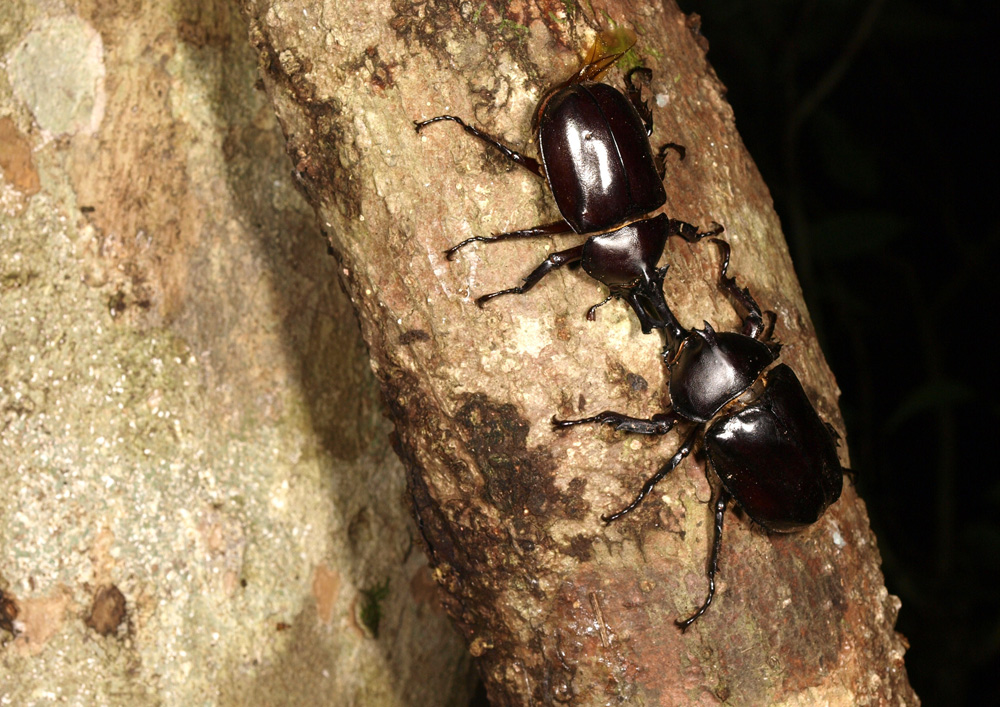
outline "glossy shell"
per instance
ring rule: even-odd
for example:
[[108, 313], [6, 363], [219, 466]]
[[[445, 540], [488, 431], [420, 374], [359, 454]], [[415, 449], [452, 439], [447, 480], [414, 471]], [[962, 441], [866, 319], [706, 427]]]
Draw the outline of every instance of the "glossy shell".
[[728, 403], [749, 389], [768, 365], [775, 361], [776, 355], [767, 345], [751, 337], [731, 332], [716, 333], [706, 322], [704, 330], [692, 330], [685, 340], [674, 360], [669, 362], [669, 391], [674, 411], [688, 420], [703, 422], [710, 420]]
[[766, 373], [764, 391], [758, 400], [734, 414], [722, 417], [711, 426], [705, 437], [705, 447], [710, 462], [727, 490], [753, 520], [768, 530], [782, 532], [794, 531], [817, 521], [827, 507], [839, 498], [842, 487], [842, 471], [833, 438], [809, 401], [795, 373], [784, 363]]
[[544, 104], [539, 122], [538, 144], [547, 179], [562, 216], [576, 233], [590, 233], [610, 228], [653, 211], [665, 203], [666, 194], [654, 162], [643, 121], [627, 98], [617, 89], [602, 83], [585, 82], [566, 87], [555, 94]]
[[645, 283], [651, 280], [668, 238], [668, 218], [662, 214], [652, 218], [635, 222], [611, 232], [593, 236], [585, 242], [581, 262], [583, 269], [592, 277], [610, 287], [630, 287], [640, 282]]

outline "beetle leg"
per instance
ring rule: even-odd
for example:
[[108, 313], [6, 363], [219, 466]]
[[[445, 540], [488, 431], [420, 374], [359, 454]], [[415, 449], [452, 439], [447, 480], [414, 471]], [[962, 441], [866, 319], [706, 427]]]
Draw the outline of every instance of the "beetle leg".
[[616, 296], [615, 293], [610, 293], [605, 299], [589, 308], [586, 315], [586, 319], [589, 321], [595, 321], [596, 317], [596, 310], [606, 304], [612, 299]]
[[665, 178], [666, 170], [666, 150], [673, 149], [679, 156], [680, 160], [684, 160], [686, 156], [686, 148], [682, 145], [670, 142], [661, 146], [654, 158], [654, 165], [661, 181]]
[[725, 231], [723, 226], [713, 221], [708, 231], [699, 232], [695, 226], [686, 222], [675, 219], [669, 219], [668, 230], [670, 236], [679, 236], [689, 243], [694, 243], [706, 237], [719, 235]]
[[611, 425], [615, 430], [631, 433], [650, 435], [660, 435], [667, 434], [680, 418], [674, 413], [659, 413], [648, 419], [636, 418], [612, 411], [604, 411], [596, 415], [585, 418], [573, 420], [561, 420], [554, 416], [551, 420], [554, 428], [565, 428], [577, 425], [591, 423]]
[[745, 311], [742, 334], [764, 341], [772, 335], [777, 315], [772, 311], [763, 312], [747, 288], [739, 288], [736, 284], [734, 278], [727, 275], [730, 258], [731, 248], [728, 243], [720, 239], [713, 239], [713, 243], [719, 246], [722, 253], [722, 263], [719, 283], [721, 288]]
[[708, 570], [709, 588], [708, 594], [703, 604], [693, 615], [683, 621], [679, 620], [675, 622], [682, 632], [689, 628], [692, 623], [706, 612], [714, 598], [715, 588], [715, 577], [717, 570], [722, 537], [724, 516], [727, 505], [731, 497], [726, 489], [722, 487], [716, 500], [715, 507], [714, 541]]
[[584, 245], [581, 245], [570, 249], [553, 253], [525, 278], [521, 286], [500, 291], [481, 296], [475, 301], [480, 308], [490, 300], [501, 295], [514, 294], [524, 294], [546, 275], [553, 270], [581, 259]]
[[653, 489], [657, 483], [661, 480], [681, 462], [692, 451], [697, 435], [701, 430], [702, 426], [698, 425], [688, 436], [673, 457], [651, 477], [646, 481], [636, 498], [627, 506], [613, 514], [600, 516], [603, 522], [608, 524], [629, 513], [635, 509]]
[[[635, 67], [628, 72], [625, 78], [627, 97], [637, 112], [644, 124], [648, 138], [653, 132], [653, 116], [648, 103], [641, 98], [641, 90], [633, 81], [633, 74], [640, 73], [646, 82], [651, 81], [653, 71], [644, 67]], [[654, 165], [659, 176], [662, 181], [666, 172], [665, 155], [668, 148], [676, 151], [682, 161], [686, 158], [686, 150], [684, 146], [674, 143], [665, 143], [654, 158]]]
[[758, 337], [760, 341], [767, 342], [771, 339], [776, 324], [777, 316], [775, 312], [770, 310], [766, 310], [763, 312], [764, 324], [763, 329], [759, 337]]
[[652, 72], [649, 68], [641, 67], [635, 67], [626, 73], [625, 80], [626, 90], [628, 98], [644, 123], [646, 129], [647, 137], [651, 135], [653, 128], [653, 120], [651, 111], [646, 101], [642, 100], [640, 88], [633, 83], [633, 75], [637, 73], [641, 74], [646, 82], [651, 81], [652, 76]]
[[553, 235], [571, 232], [572, 228], [565, 220], [554, 223], [542, 225], [527, 229], [484, 236], [471, 237], [449, 248], [445, 253], [448, 260], [452, 260], [456, 252], [465, 246], [473, 242], [493, 242], [518, 239]]
[[634, 285], [630, 287], [611, 287], [610, 297], [617, 297], [623, 299], [631, 306], [639, 321], [643, 333], [648, 334], [654, 329], [663, 329], [666, 336], [668, 347], [672, 351], [676, 350], [680, 343], [687, 335], [666, 303], [663, 293], [663, 281], [669, 266], [665, 266], [654, 271], [648, 282]]
[[501, 152], [506, 158], [527, 169], [537, 176], [544, 178], [539, 162], [512, 149], [483, 132], [465, 123], [461, 118], [450, 115], [442, 115], [423, 121], [413, 121], [418, 133], [429, 124], [446, 120], [455, 122], [462, 126], [466, 132]]

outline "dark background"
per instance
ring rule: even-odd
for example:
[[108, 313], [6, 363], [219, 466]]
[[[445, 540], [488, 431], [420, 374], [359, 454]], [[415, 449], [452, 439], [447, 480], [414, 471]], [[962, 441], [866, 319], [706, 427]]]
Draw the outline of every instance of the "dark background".
[[997, 52], [990, 47], [1000, 42], [999, 3], [906, 0], [680, 0], [684, 10], [701, 14], [701, 31], [710, 43], [709, 60], [726, 86], [740, 132], [772, 192], [821, 343], [840, 384], [853, 470], [879, 540], [888, 589], [904, 602], [897, 627], [911, 642], [905, 661], [912, 684], [926, 705], [1000, 705], [1000, 486], [997, 458], [998, 421], [996, 333], [997, 175]]

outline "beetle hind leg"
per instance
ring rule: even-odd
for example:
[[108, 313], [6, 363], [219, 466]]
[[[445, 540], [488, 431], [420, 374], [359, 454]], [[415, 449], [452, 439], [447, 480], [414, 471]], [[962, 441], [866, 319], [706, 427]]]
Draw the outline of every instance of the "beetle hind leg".
[[714, 541], [708, 571], [709, 589], [706, 599], [696, 612], [686, 619], [674, 621], [683, 633], [700, 617], [707, 611], [713, 600], [716, 588], [715, 577], [717, 570], [723, 530], [723, 524], [726, 507], [731, 497], [726, 489], [722, 487], [716, 500], [715, 507]]

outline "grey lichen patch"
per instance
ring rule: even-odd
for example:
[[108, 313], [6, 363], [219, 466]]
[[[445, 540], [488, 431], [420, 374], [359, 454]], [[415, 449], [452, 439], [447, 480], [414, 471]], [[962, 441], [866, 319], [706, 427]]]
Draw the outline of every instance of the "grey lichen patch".
[[0, 694], [11, 704], [26, 705], [61, 701], [77, 704], [127, 705], [140, 707], [164, 704], [164, 700], [157, 697], [158, 682], [155, 677], [137, 680], [136, 676], [144, 672], [138, 654], [118, 641], [94, 640], [94, 633], [80, 621], [67, 622], [62, 631], [52, 637], [43, 650], [36, 655], [26, 654], [16, 640], [0, 650]]
[[[81, 3], [106, 44], [108, 110], [96, 134], [44, 143], [53, 126], [32, 125], [28, 101], [11, 115], [31, 143], [42, 189], [14, 212], [2, 202], [13, 188], [5, 177], [0, 194], [0, 442], [0, 628], [0, 647], [0, 695], [12, 704], [60, 701], [108, 705], [309, 703], [317, 695], [335, 695], [346, 704], [443, 704], [442, 696], [460, 693], [466, 654], [443, 618], [415, 604], [402, 588], [422, 562], [412, 543], [399, 463], [389, 452], [363, 344], [307, 208], [291, 186], [271, 105], [254, 90], [238, 9], [185, 0], [179, 5]], [[383, 602], [382, 641], [375, 641], [355, 624], [353, 598], [386, 577], [394, 589]], [[343, 117], [333, 99], [309, 104], [316, 133], [336, 159]], [[309, 54], [298, 49], [285, 67], [304, 98], [310, 98]], [[345, 525], [367, 507], [368, 543], [350, 545]], [[299, 171], [334, 180], [347, 174], [295, 153]], [[38, 76], [24, 73], [20, 87], [37, 86]], [[6, 44], [0, 62], [8, 69], [13, 45]], [[26, 27], [12, 41], [29, 47]], [[11, 95], [4, 75], [0, 75], [0, 93]]]
[[[32, 620], [34, 644], [43, 643], [30, 666], [11, 655], [0, 659], [0, 680], [16, 703], [26, 704], [33, 689], [51, 683], [43, 656], [58, 651], [60, 684], [69, 687], [95, 651], [77, 632], [120, 634], [121, 602], [94, 599], [92, 586], [114, 583], [137, 633], [121, 644], [130, 673], [114, 673], [123, 666], [104, 657], [89, 667], [88, 679], [95, 685], [137, 674], [170, 702], [201, 702], [207, 676], [250, 655], [265, 657], [269, 652], [268, 617], [291, 615], [308, 596], [310, 570], [330, 553], [331, 500], [324, 490], [323, 455], [315, 452], [296, 419], [270, 415], [271, 424], [246, 426], [252, 417], [231, 414], [226, 400], [241, 408], [241, 394], [212, 395], [204, 386], [208, 371], [187, 344], [166, 330], [140, 332], [116, 326], [107, 309], [108, 293], [81, 282], [77, 249], [79, 238], [53, 201], [42, 191], [17, 221], [0, 219], [0, 279], [8, 285], [0, 294], [0, 442], [4, 451], [0, 471], [0, 573], [19, 606], [40, 609], [59, 609], [57, 621]], [[120, 703], [96, 689], [79, 693], [90, 703]], [[294, 403], [282, 405], [272, 391], [278, 409], [295, 410]], [[134, 695], [134, 687], [118, 689], [120, 695]], [[216, 655], [214, 664], [195, 657]]]
[[43, 19], [9, 55], [7, 69], [14, 93], [28, 108], [42, 129], [54, 135], [95, 132], [103, 118], [106, 99], [104, 85], [105, 72], [102, 40], [99, 33], [75, 14]]

